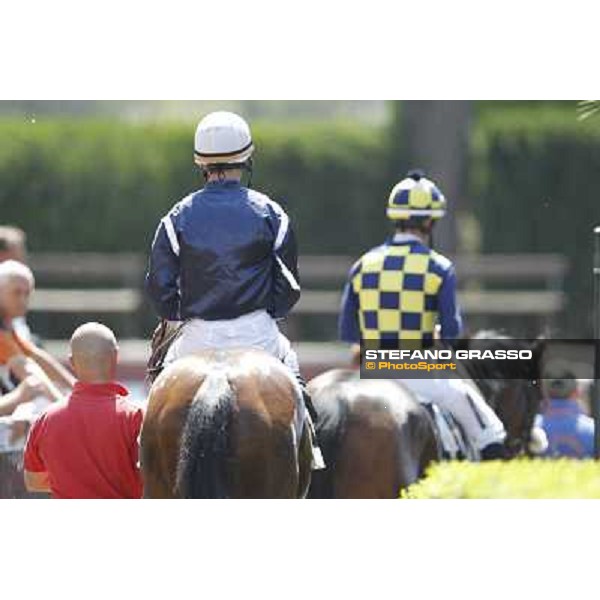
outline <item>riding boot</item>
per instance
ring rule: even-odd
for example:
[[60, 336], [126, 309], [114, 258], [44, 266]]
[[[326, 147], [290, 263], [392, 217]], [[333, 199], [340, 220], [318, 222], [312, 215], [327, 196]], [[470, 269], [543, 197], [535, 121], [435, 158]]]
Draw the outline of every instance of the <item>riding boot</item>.
[[326, 467], [322, 453], [318, 443], [315, 426], [318, 416], [310, 395], [308, 392], [305, 381], [301, 374], [296, 374], [297, 379], [300, 384], [302, 393], [303, 400], [306, 410], [306, 419], [305, 423], [308, 428], [311, 440], [313, 458], [312, 461], [312, 470], [320, 470]]
[[481, 461], [496, 460], [502, 460], [506, 458], [506, 453], [504, 445], [500, 443], [495, 442], [488, 445], [483, 448], [480, 452]]
[[306, 388], [305, 384], [301, 382], [303, 399], [306, 409], [312, 420], [313, 424], [317, 422], [318, 416], [311, 397]]

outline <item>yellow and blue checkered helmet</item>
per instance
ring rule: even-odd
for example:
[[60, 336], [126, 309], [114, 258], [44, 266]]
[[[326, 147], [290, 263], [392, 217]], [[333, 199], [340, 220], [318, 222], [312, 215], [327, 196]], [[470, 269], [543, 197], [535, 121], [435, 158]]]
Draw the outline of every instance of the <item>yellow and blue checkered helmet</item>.
[[438, 219], [442, 218], [446, 211], [446, 202], [445, 198], [437, 186], [430, 180], [424, 177], [422, 171], [410, 171], [407, 177], [394, 186], [389, 196], [387, 208], [387, 217], [392, 220], [406, 220], [415, 217]]

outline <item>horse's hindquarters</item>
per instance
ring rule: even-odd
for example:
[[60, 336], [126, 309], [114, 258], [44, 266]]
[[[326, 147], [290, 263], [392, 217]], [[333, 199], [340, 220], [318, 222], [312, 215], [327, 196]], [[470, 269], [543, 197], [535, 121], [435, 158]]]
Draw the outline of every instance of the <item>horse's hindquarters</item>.
[[237, 350], [233, 351], [212, 351], [181, 359], [166, 369], [153, 386], [142, 437], [143, 468], [146, 485], [145, 494], [151, 497], [228, 498], [293, 498], [299, 496], [300, 475], [310, 469], [310, 455], [299, 452], [294, 426], [294, 417], [298, 400], [295, 381], [280, 362], [262, 351]]
[[422, 475], [429, 462], [437, 457], [438, 450], [433, 426], [426, 412], [418, 403], [413, 394], [395, 382], [386, 381], [360, 380], [350, 371], [337, 370], [319, 376], [310, 385], [318, 415], [317, 432], [327, 467], [324, 471], [314, 472], [310, 492], [310, 498], [397, 498], [400, 492]]
[[365, 402], [355, 408], [346, 425], [346, 430], [338, 450], [337, 471], [334, 480], [334, 493], [336, 498], [397, 498], [402, 482], [402, 470], [398, 465], [399, 449], [399, 432], [394, 418], [373, 403]]

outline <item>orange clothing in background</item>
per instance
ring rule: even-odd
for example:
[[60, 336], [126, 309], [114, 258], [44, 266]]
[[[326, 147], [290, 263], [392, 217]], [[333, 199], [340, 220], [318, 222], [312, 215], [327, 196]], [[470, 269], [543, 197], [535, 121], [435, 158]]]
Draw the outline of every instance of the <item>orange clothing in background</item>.
[[0, 365], [4, 365], [13, 357], [21, 355], [30, 356], [32, 352], [33, 347], [30, 342], [19, 337], [17, 333], [11, 328], [4, 325], [0, 325]]

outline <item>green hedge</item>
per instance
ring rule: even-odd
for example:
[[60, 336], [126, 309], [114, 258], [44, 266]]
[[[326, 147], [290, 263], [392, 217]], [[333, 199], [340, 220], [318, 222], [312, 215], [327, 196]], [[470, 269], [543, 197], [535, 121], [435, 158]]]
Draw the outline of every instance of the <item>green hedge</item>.
[[473, 135], [472, 188], [472, 202], [481, 226], [482, 250], [486, 252], [553, 252], [565, 254], [570, 259], [571, 269], [566, 285], [568, 296], [568, 309], [560, 331], [554, 333], [566, 337], [591, 335], [592, 251], [592, 229], [595, 224], [600, 224], [600, 118], [591, 118], [582, 122], [577, 120], [575, 102], [566, 105], [532, 106], [522, 107], [513, 105], [503, 108], [482, 111]]
[[[202, 184], [202, 179], [192, 160], [193, 124], [138, 125], [119, 121], [109, 122], [84, 120], [44, 119], [33, 123], [22, 120], [0, 120], [0, 210], [2, 221], [18, 224], [28, 232], [31, 250], [146, 251], [158, 220], [173, 203]], [[291, 126], [256, 124], [255, 185], [285, 205], [296, 222], [302, 251], [306, 253], [357, 253], [381, 238], [381, 228], [385, 226], [384, 207], [388, 183], [377, 169], [365, 169], [366, 163], [383, 165], [385, 154], [382, 130], [368, 125], [335, 122], [323, 124], [295, 124]]]
[[[157, 221], [174, 202], [203, 183], [192, 161], [193, 124], [136, 124], [120, 121], [43, 118], [34, 123], [21, 119], [0, 119], [0, 221], [16, 223], [28, 231], [31, 250], [128, 251], [147, 252]], [[473, 134], [470, 197], [480, 223], [483, 252], [557, 252], [567, 254], [573, 268], [567, 281], [569, 309], [558, 336], [583, 336], [591, 334], [591, 228], [600, 221], [600, 117], [578, 123], [574, 103], [487, 103], [477, 109]], [[402, 136], [371, 125], [336, 121], [327, 123], [253, 123], [257, 144], [255, 185], [283, 203], [296, 223], [301, 253], [339, 253], [357, 255], [380, 241], [387, 227], [383, 208], [391, 185], [401, 169], [393, 159], [402, 156]]]
[[497, 461], [482, 463], [456, 462], [437, 463], [430, 468], [425, 478], [413, 485], [403, 492], [402, 497], [412, 499], [496, 499], [543, 498], [600, 498], [600, 464], [592, 460], [581, 461], [565, 459], [554, 460], [534, 459], [521, 459], [508, 462]]

